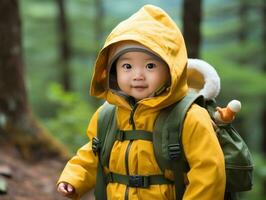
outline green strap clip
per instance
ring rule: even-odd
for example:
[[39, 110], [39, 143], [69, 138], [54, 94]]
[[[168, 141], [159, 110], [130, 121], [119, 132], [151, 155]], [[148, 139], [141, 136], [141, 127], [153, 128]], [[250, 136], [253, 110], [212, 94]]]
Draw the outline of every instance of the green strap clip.
[[107, 176], [107, 183], [118, 183], [126, 185], [130, 187], [141, 188], [147, 188], [151, 185], [155, 185], [160, 184], [158, 185], [167, 184], [173, 184], [173, 181], [170, 180], [164, 177], [164, 175], [152, 175], [148, 176], [136, 175], [124, 175], [110, 172]]

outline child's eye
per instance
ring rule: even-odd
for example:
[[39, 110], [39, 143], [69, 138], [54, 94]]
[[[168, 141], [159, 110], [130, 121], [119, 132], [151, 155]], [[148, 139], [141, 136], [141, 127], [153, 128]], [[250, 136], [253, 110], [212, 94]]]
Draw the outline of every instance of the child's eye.
[[125, 69], [131, 69], [133, 67], [129, 64], [123, 64], [123, 66], [121, 66]]
[[157, 66], [153, 63], [150, 63], [146, 65], [147, 70], [148, 69], [152, 69], [156, 67]]

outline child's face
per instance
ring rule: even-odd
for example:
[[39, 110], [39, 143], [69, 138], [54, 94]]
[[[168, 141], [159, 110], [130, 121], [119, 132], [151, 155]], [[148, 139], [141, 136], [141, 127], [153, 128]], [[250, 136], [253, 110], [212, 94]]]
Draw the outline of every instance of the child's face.
[[140, 100], [148, 97], [167, 82], [170, 78], [168, 66], [166, 64], [152, 56], [143, 52], [129, 52], [124, 54], [118, 59], [116, 67], [117, 73], [117, 80], [119, 88], [124, 92], [129, 95], [133, 97], [137, 100]]

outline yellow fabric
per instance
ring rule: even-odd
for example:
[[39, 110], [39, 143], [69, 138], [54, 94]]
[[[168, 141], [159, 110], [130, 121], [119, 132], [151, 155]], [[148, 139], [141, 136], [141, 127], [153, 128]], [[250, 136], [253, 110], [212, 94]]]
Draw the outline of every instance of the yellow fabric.
[[[164, 60], [169, 65], [171, 76], [171, 85], [169, 89], [159, 96], [144, 99], [139, 102], [134, 114], [134, 121], [136, 129], [146, 130], [152, 132], [155, 120], [160, 110], [179, 100], [186, 94], [188, 89], [187, 84], [186, 68], [187, 58], [185, 44], [180, 31], [170, 17], [161, 9], [150, 5], [146, 5], [128, 19], [119, 24], [109, 35], [103, 48], [99, 54], [95, 65], [95, 69], [91, 85], [91, 95], [105, 99], [118, 107], [117, 112], [118, 127], [122, 130], [132, 130], [132, 125], [128, 122], [132, 108], [124, 98], [109, 90], [107, 82], [108, 78], [107, 66], [108, 56], [108, 52], [111, 45], [120, 41], [131, 40], [139, 43], [152, 50]], [[187, 114], [184, 124], [183, 138], [182, 139], [185, 153], [191, 169], [187, 175], [187, 188], [183, 198], [185, 200], [223, 200], [225, 185], [225, 177], [224, 158], [213, 129], [211, 123], [208, 113], [197, 105], [193, 105]], [[84, 192], [94, 187], [98, 160], [92, 151], [90, 142], [78, 151], [77, 155], [68, 162], [58, 182], [65, 181], [71, 184], [75, 187], [78, 194], [77, 198], [83, 195]], [[156, 161], [152, 142], [148, 141], [137, 140], [132, 142], [129, 152], [128, 163], [130, 175], [153, 175], [162, 173]], [[173, 185], [152, 185], [149, 189], [129, 188], [129, 200], [138, 199], [169, 200], [175, 199], [175, 190]], [[126, 174], [126, 168], [125, 157], [129, 141], [116, 141], [111, 151], [109, 166], [110, 171], [122, 174]], [[125, 198], [125, 194], [126, 186], [118, 183], [110, 183], [107, 188], [108, 200], [121, 200]], [[90, 139], [96, 135], [98, 114], [100, 109], [99, 108], [92, 118], [89, 125], [87, 133]], [[165, 176], [171, 178], [174, 174], [170, 171], [165, 171]]]

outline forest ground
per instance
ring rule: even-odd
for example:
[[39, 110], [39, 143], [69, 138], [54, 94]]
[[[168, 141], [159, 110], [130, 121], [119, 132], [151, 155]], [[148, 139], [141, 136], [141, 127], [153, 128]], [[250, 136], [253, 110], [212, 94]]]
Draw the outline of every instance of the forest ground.
[[[57, 159], [43, 159], [37, 162], [27, 162], [21, 158], [17, 151], [5, 145], [0, 145], [0, 168], [4, 169], [9, 175], [10, 170], [10, 177], [6, 176], [0, 176], [6, 181], [7, 185], [7, 194], [0, 194], [0, 200], [64, 200], [68, 199], [59, 195], [56, 191], [56, 181], [60, 173], [64, 166], [65, 161], [61, 161]], [[91, 194], [81, 199], [83, 200], [92, 200]]]

